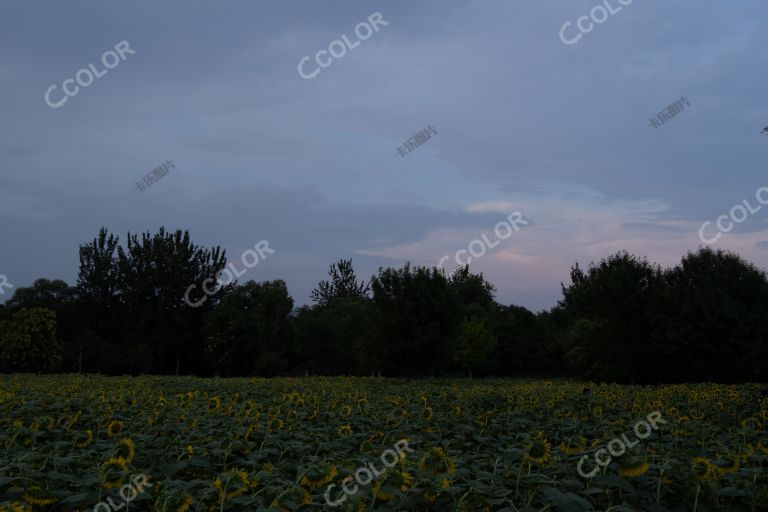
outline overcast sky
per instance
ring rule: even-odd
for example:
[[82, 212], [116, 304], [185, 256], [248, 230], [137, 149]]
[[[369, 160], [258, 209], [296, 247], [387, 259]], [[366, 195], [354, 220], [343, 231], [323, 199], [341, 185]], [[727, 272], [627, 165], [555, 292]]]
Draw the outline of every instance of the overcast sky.
[[[285, 279], [297, 304], [307, 303], [310, 290], [338, 258], [352, 257], [359, 275], [369, 278], [380, 266], [435, 265], [447, 255], [446, 270], [455, 268], [454, 254], [482, 236], [495, 243], [494, 226], [516, 210], [530, 222], [471, 262], [471, 270], [484, 273], [497, 287], [497, 300], [538, 310], [554, 306], [575, 262], [585, 265], [624, 248], [667, 266], [702, 244], [698, 229], [709, 219], [706, 237], [716, 236], [715, 219], [746, 199], [756, 206], [755, 191], [768, 184], [768, 134], [759, 133], [768, 123], [768, 3], [763, 0], [636, 0], [624, 6], [617, 0], [595, 11], [598, 0], [352, 1], [136, 1], [128, 2], [3, 0], [0, 6], [0, 273], [18, 288], [43, 277], [76, 281], [79, 245], [92, 239], [103, 225], [119, 235], [158, 229], [189, 229], [196, 244], [222, 246], [238, 267], [241, 253], [263, 239], [276, 251], [240, 280]], [[768, 206], [719, 237], [712, 247], [735, 250], [764, 269], [768, 264]], [[69, 98], [63, 95], [62, 83], [92, 63], [101, 76]], [[354, 48], [319, 69], [314, 56], [344, 35]], [[143, 192], [135, 183], [167, 159], [176, 167]], [[107, 71], [101, 57], [124, 40], [133, 52]], [[404, 157], [397, 152], [410, 137], [431, 126], [436, 134]], [[355, 27], [377, 11], [384, 22], [364, 41], [355, 36]], [[649, 119], [684, 97], [684, 110], [654, 129]], [[300, 77], [298, 67], [305, 55], [304, 73], [320, 70], [311, 80]], [[68, 101], [51, 109], [44, 96], [51, 85], [50, 102]]]

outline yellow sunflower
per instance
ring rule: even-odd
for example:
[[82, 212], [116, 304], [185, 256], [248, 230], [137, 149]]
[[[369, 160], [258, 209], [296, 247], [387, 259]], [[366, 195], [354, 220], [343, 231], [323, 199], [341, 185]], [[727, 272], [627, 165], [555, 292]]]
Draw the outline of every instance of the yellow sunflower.
[[188, 496], [185, 496], [180, 503], [179, 507], [176, 510], [176, 512], [187, 512], [194, 501], [192, 497]]
[[223, 502], [246, 493], [250, 484], [247, 473], [243, 471], [229, 471], [216, 478], [214, 482], [214, 486], [218, 492], [220, 501]]
[[626, 478], [634, 478], [642, 475], [648, 472], [649, 468], [649, 464], [644, 461], [633, 463], [629, 463], [626, 465], [622, 464], [619, 469], [619, 476]]
[[85, 448], [90, 445], [93, 440], [93, 433], [90, 429], [79, 435], [76, 439], [75, 446], [78, 448]]
[[692, 469], [695, 477], [702, 480], [709, 478], [713, 478], [715, 474], [715, 469], [713, 463], [707, 459], [703, 457], [696, 457], [692, 459]]
[[337, 429], [337, 433], [340, 435], [349, 435], [353, 432], [350, 425], [342, 425]]
[[58, 500], [58, 498], [43, 490], [38, 486], [31, 486], [23, 493], [22, 498], [25, 502], [33, 506], [46, 507], [55, 504]]
[[132, 440], [128, 437], [121, 439], [118, 443], [117, 449], [118, 457], [123, 458], [127, 464], [131, 463], [135, 454], [135, 446]]
[[550, 457], [551, 446], [550, 444], [543, 435], [540, 434], [535, 436], [532, 443], [528, 447], [524, 455], [524, 461], [530, 462], [539, 465], [543, 465], [547, 463]]
[[116, 436], [121, 433], [124, 427], [124, 422], [117, 420], [113, 420], [108, 424], [107, 429], [107, 433], [110, 438]]
[[17, 502], [12, 502], [5, 506], [0, 506], [0, 512], [28, 512], [30, 509], [25, 505], [21, 503]]
[[335, 466], [329, 466], [324, 472], [310, 470], [303, 476], [300, 482], [300, 485], [314, 488], [318, 488], [332, 481], [334, 477], [338, 474], [338, 472]]
[[[126, 460], [120, 457], [115, 458], [111, 458], [102, 465], [100, 469], [103, 482], [103, 487], [106, 489], [112, 489], [120, 487], [125, 483], [122, 473], [124, 473], [128, 471]], [[118, 472], [118, 476], [113, 474]]]

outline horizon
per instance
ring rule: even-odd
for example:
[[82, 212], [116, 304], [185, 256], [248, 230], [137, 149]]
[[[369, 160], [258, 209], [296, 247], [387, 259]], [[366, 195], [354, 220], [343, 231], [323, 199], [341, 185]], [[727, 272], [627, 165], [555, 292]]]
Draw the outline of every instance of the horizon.
[[[612, 0], [559, 1], [548, 4], [425, 1], [407, 7], [380, 2], [273, 3], [233, 1], [223, 10], [198, 1], [156, 6], [147, 2], [105, 7], [78, 1], [65, 4], [6, 3], [0, 33], [3, 62], [0, 215], [3, 239], [0, 273], [15, 287], [0, 294], [0, 304], [40, 277], [76, 283], [79, 244], [90, 242], [104, 225], [124, 243], [126, 232], [188, 229], [194, 243], [206, 247], [221, 245], [232, 262], [263, 239], [276, 251], [244, 274], [239, 282], [284, 279], [297, 305], [308, 304], [310, 292], [339, 258], [352, 258], [358, 275], [367, 279], [380, 267], [433, 266], [444, 260], [447, 274], [454, 270], [457, 251], [484, 248], [469, 266], [497, 286], [496, 300], [538, 311], [556, 306], [573, 264], [587, 265], [623, 249], [668, 268], [701, 245], [732, 251], [761, 268], [768, 267], [768, 227], [762, 207], [768, 181], [763, 176], [768, 150], [768, 109], [760, 99], [767, 72], [763, 48], [768, 38], [759, 21], [768, 17], [768, 6], [753, 0], [699, 7], [691, 0], [670, 5]], [[502, 239], [494, 229], [516, 211], [526, 220]], [[165, 164], [166, 172], [145, 183], [142, 178]], [[608, 12], [602, 22], [593, 19], [599, 5]], [[675, 116], [657, 116], [675, 104]]]

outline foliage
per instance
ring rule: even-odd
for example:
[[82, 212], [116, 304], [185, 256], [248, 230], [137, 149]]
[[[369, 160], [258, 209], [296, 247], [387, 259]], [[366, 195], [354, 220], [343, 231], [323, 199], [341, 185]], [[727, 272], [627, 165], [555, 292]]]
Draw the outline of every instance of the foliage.
[[331, 265], [328, 273], [331, 280], [325, 280], [318, 283], [318, 287], [311, 292], [311, 298], [316, 306], [323, 307], [328, 305], [333, 299], [340, 298], [366, 298], [369, 291], [369, 285], [364, 282], [358, 282], [353, 268], [351, 259], [342, 259]]
[[[276, 358], [281, 358], [285, 341], [291, 339], [291, 328], [289, 316], [293, 307], [293, 300], [290, 296], [285, 282], [281, 280], [259, 283], [250, 281], [236, 288], [223, 299], [220, 304], [207, 315], [203, 329], [206, 337], [206, 353], [211, 356], [216, 366], [216, 375], [247, 375], [257, 372], [279, 371], [284, 369], [288, 362], [283, 360], [281, 364], [274, 364]], [[274, 363], [269, 365], [263, 364], [267, 361]]]
[[[758, 385], [679, 385], [648, 387], [542, 380], [450, 380], [412, 381], [372, 378], [265, 378], [210, 379], [165, 377], [31, 376], [0, 376], [0, 510], [63, 512], [102, 510], [96, 503], [111, 501], [117, 509], [149, 512], [341, 511], [396, 512], [460, 511], [464, 512], [630, 510], [661, 512], [756, 511], [768, 509], [768, 400], [758, 400]], [[595, 451], [624, 435], [632, 446], [628, 454], [615, 457], [591, 479], [580, 476], [576, 466], [586, 456], [585, 471], [593, 470]], [[336, 500], [346, 479], [371, 463], [377, 470], [373, 481], [335, 510], [325, 504], [325, 490]], [[118, 486], [142, 475], [151, 483], [126, 507]], [[656, 410], [663, 421], [649, 436], [637, 442], [635, 426]], [[401, 439], [411, 448], [389, 469], [382, 464], [381, 456]]]
[[469, 371], [470, 379], [472, 376], [472, 368], [484, 362], [496, 346], [497, 341], [492, 332], [485, 324], [483, 320], [473, 317], [464, 320], [460, 326], [458, 334], [452, 348], [453, 362]]
[[0, 368], [4, 371], [42, 372], [51, 372], [59, 369], [62, 359], [62, 343], [56, 336], [56, 315], [54, 311], [44, 308], [37, 307], [29, 309], [22, 309], [13, 314], [12, 319], [0, 322]]

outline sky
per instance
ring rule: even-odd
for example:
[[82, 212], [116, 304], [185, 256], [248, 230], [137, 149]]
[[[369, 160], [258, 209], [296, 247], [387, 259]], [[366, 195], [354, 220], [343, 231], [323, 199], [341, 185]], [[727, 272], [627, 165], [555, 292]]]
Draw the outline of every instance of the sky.
[[[768, 3], [760, 0], [603, 0], [426, 0], [417, 2], [352, 0], [127, 2], [4, 0], [0, 2], [0, 279], [18, 289], [42, 277], [76, 283], [79, 245], [91, 241], [103, 225], [124, 240], [128, 232], [187, 229], [199, 246], [221, 246], [239, 269], [243, 252], [265, 239], [272, 251], [239, 281], [284, 279], [298, 306], [308, 302], [310, 291], [338, 258], [352, 258], [358, 275], [367, 279], [380, 268], [406, 264], [455, 268], [457, 251], [473, 249], [470, 268], [495, 283], [497, 301], [538, 311], [555, 306], [574, 262], [583, 266], [623, 249], [668, 267], [703, 244], [737, 252], [763, 269], [768, 266], [768, 199], [768, 132], [768, 89]], [[526, 221], [501, 238], [493, 231], [516, 211]], [[136, 184], [167, 160], [175, 166], [150, 186]], [[429, 137], [417, 147], [411, 138], [425, 129]], [[0, 285], [0, 301], [7, 300], [14, 289]]]

